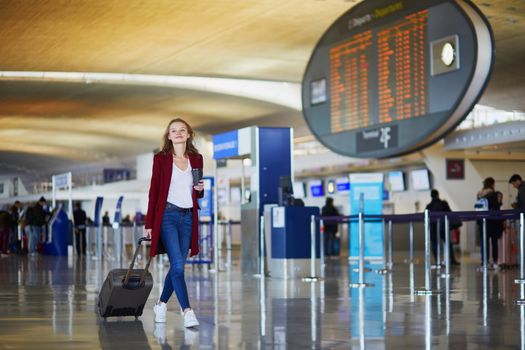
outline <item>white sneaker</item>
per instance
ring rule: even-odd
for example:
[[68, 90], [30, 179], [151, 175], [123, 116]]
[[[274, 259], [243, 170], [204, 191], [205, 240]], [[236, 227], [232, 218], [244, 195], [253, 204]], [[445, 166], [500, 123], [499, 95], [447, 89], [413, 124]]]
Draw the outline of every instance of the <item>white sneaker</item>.
[[492, 263], [494, 264], [492, 266], [494, 270], [500, 270], [500, 266], [496, 263]]
[[184, 327], [188, 328], [195, 327], [199, 326], [199, 323], [195, 315], [194, 311], [190, 309], [184, 313]]
[[155, 322], [160, 323], [166, 323], [167, 308], [166, 303], [160, 302], [156, 304], [155, 304], [154, 308], [155, 318]]

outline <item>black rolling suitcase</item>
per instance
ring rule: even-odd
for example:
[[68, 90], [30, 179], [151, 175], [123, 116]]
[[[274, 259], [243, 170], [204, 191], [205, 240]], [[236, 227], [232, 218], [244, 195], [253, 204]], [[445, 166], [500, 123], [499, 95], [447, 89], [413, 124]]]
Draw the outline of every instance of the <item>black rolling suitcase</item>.
[[104, 318], [115, 316], [135, 316], [136, 318], [142, 315], [143, 310], [153, 285], [152, 275], [148, 270], [151, 260], [150, 256], [145, 269], [133, 269], [135, 261], [139, 251], [142, 242], [151, 240], [146, 238], [142, 238], [138, 240], [138, 245], [131, 263], [129, 269], [114, 269], [110, 271], [99, 293], [98, 306], [100, 316]]

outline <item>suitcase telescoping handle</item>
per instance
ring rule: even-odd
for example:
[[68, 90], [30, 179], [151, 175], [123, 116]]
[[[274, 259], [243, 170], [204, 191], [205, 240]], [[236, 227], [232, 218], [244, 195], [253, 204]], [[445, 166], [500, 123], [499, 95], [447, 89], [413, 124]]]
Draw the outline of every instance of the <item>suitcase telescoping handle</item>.
[[[127, 285], [133, 268], [138, 254], [141, 246], [141, 243], [147, 241], [151, 241], [151, 239], [145, 237], [141, 237], [138, 241], [137, 249], [136, 249], [132, 260], [128, 270], [127, 271], [124, 281], [124, 286], [126, 286]], [[139, 286], [143, 283], [146, 274], [147, 274], [150, 263], [152, 258], [149, 256], [146, 266], [143, 273], [142, 274], [140, 279]]]

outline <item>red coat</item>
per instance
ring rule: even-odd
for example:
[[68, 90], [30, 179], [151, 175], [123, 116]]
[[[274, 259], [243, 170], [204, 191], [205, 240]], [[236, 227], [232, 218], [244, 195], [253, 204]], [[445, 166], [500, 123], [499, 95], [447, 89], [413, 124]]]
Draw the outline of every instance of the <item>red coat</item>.
[[[151, 245], [150, 256], [167, 253], [160, 239], [160, 232], [162, 220], [167, 201], [173, 167], [173, 159], [171, 154], [167, 154], [157, 153], [154, 157], [151, 183], [149, 193], [149, 200], [145, 226], [146, 229], [152, 229], [152, 241]], [[192, 237], [190, 245], [190, 257], [199, 253], [198, 236], [198, 210], [193, 210], [193, 217]], [[197, 168], [203, 168], [203, 160], [202, 155], [188, 155], [192, 169]], [[198, 208], [197, 198], [202, 198], [204, 191], [198, 192], [193, 188], [192, 196], [193, 208]]]

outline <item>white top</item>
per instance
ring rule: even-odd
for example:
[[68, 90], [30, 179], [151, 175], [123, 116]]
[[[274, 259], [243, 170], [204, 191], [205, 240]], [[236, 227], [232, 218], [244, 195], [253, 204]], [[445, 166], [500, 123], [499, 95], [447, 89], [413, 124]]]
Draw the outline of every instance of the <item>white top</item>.
[[167, 201], [181, 208], [192, 208], [193, 206], [192, 196], [193, 182], [191, 167], [189, 160], [187, 169], [183, 171], [173, 164], [173, 168]]

